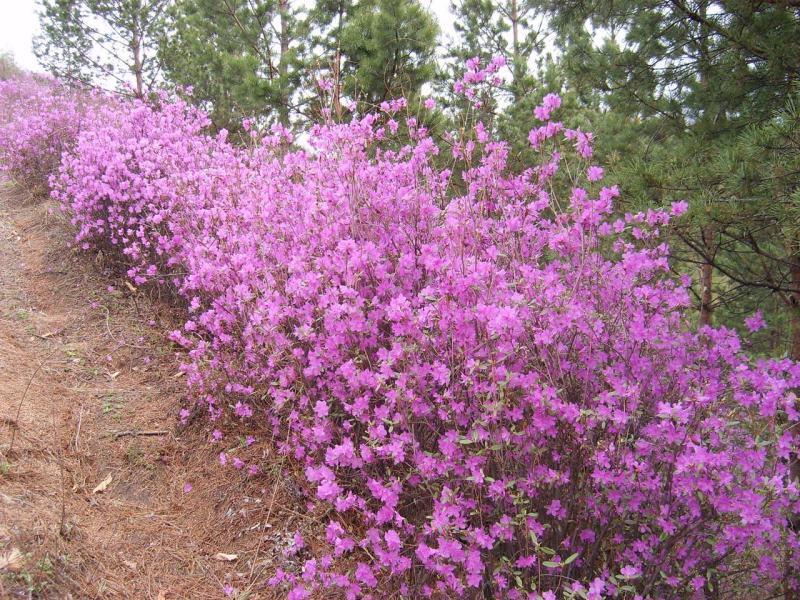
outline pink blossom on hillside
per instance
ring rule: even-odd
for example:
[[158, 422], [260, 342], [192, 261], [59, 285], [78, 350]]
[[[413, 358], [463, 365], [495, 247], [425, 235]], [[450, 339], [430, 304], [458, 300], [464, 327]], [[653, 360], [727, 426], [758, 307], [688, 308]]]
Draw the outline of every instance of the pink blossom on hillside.
[[[591, 164], [593, 135], [550, 120], [561, 100], [548, 94], [528, 137], [539, 162], [522, 169], [488, 121], [451, 133], [446, 162], [426, 130], [405, 118], [406, 100], [386, 100], [378, 114], [359, 115], [346, 123], [321, 122], [306, 133], [302, 149], [285, 129], [274, 128], [244, 148], [207, 131], [208, 117], [194, 106], [164, 96], [156, 103], [117, 99], [92, 106], [93, 118], [81, 120], [58, 165], [16, 114], [2, 123], [33, 149], [32, 172], [52, 172], [52, 192], [76, 227], [76, 242], [115, 257], [133, 281], [166, 288], [185, 303], [191, 324], [170, 335], [184, 350], [182, 370], [197, 412], [208, 415], [212, 441], [221, 442], [226, 428], [267, 441], [305, 474], [308, 498], [325, 517], [325, 548], [303, 572], [276, 574], [272, 582], [300, 599], [312, 593], [349, 597], [381, 597], [380, 583], [414, 598], [462, 597], [488, 588], [496, 598], [524, 598], [538, 588], [545, 599], [570, 594], [596, 598], [615, 594], [617, 573], [634, 589], [623, 598], [652, 595], [654, 580], [667, 597], [692, 597], [708, 571], [741, 571], [772, 594], [787, 560], [797, 560], [800, 539], [785, 523], [799, 492], [790, 482], [786, 457], [800, 441], [800, 432], [787, 425], [799, 410], [793, 390], [800, 385], [800, 368], [789, 361], [751, 358], [731, 329], [691, 329], [687, 278], [673, 279], [662, 229], [686, 210], [685, 203], [623, 215], [613, 204], [625, 189], [592, 185], [603, 169]], [[457, 86], [472, 103], [488, 101], [502, 64], [474, 59]], [[219, 444], [219, 461], [258, 475], [252, 451]], [[0, 116], [9, 114], [20, 89], [0, 84]], [[56, 106], [48, 100], [46, 87], [39, 106]]]

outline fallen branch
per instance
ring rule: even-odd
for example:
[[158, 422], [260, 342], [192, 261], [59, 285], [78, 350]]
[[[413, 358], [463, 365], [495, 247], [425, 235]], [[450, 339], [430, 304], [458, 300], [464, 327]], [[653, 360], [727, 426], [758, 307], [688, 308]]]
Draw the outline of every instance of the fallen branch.
[[167, 435], [169, 432], [165, 430], [140, 431], [136, 430], [127, 430], [125, 431], [113, 431], [103, 437], [113, 437], [115, 440], [121, 437], [132, 436], [158, 436]]

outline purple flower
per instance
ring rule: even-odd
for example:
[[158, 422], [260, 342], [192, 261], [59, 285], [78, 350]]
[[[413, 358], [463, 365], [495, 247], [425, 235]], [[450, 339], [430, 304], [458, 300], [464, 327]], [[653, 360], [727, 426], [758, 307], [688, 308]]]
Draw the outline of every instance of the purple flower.
[[745, 319], [745, 324], [748, 330], [752, 333], [760, 330], [764, 328], [767, 324], [763, 316], [762, 311], [758, 310], [750, 316]]
[[587, 179], [593, 182], [600, 181], [604, 176], [604, 170], [602, 167], [594, 166], [590, 166], [587, 171]]
[[[796, 542], [784, 523], [798, 501], [786, 460], [800, 441], [796, 388], [800, 387], [800, 369], [790, 361], [751, 358], [734, 330], [692, 327], [689, 277], [674, 278], [665, 227], [689, 208], [686, 202], [626, 213], [617, 205], [619, 187], [587, 185], [604, 177], [603, 167], [591, 165], [594, 136], [551, 119], [562, 104], [557, 94], [545, 95], [527, 139], [538, 158], [520, 167], [513, 143], [476, 118], [440, 141], [407, 112], [407, 99], [386, 99], [376, 112], [326, 119], [302, 132], [302, 145], [286, 127], [251, 128], [252, 143], [240, 146], [209, 129], [210, 119], [201, 109], [163, 93], [153, 102], [83, 91], [33, 77], [0, 82], [0, 170], [18, 180], [38, 179], [70, 217], [78, 249], [100, 248], [126, 267], [127, 281], [164, 287], [181, 299], [183, 327], [168, 335], [182, 349], [179, 376], [190, 399], [180, 418], [207, 413], [211, 442], [223, 442], [226, 427], [248, 448], [216, 447], [219, 461], [256, 476], [259, 464], [284, 464], [312, 496], [297, 502], [325, 522], [328, 551], [270, 580], [294, 599], [327, 592], [353, 598], [402, 590], [412, 568], [421, 570], [419, 596], [460, 597], [486, 585], [496, 597], [523, 598], [514, 571], [542, 567], [556, 574], [570, 561], [570, 579], [552, 580], [541, 598], [613, 595], [609, 571], [584, 560], [593, 545], [609, 569], [622, 565], [621, 578], [636, 579], [643, 561], [664, 572], [668, 596], [691, 597], [709, 569], [753, 563], [752, 582], [767, 589], [782, 577], [779, 557]], [[454, 88], [471, 106], [491, 106], [506, 61], [472, 59]], [[766, 326], [759, 311], [744, 321], [751, 332]], [[321, 82], [322, 98], [334, 82]]]

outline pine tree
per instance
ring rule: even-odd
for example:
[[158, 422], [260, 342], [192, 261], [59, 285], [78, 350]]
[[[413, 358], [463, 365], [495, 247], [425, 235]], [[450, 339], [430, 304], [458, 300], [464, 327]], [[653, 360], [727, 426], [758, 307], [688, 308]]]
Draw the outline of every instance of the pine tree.
[[[306, 84], [313, 92], [309, 110], [311, 118], [319, 118], [323, 109], [329, 109], [333, 118], [341, 120], [344, 114], [342, 102], [343, 53], [342, 38], [345, 27], [355, 8], [356, 0], [317, 0], [308, 15], [309, 42], [308, 77]], [[317, 87], [317, 81], [327, 80], [331, 85], [328, 92]]]
[[243, 116], [255, 115], [287, 124], [297, 124], [317, 119], [323, 104], [317, 82], [321, 79], [336, 81], [333, 101], [340, 118], [342, 94], [372, 106], [387, 98], [403, 94], [414, 94], [433, 74], [433, 59], [438, 29], [432, 18], [416, 0], [319, 0], [307, 11], [301, 9], [301, 3], [288, 0], [177, 0], [170, 12], [170, 30], [163, 40], [160, 53], [169, 80], [176, 84], [193, 86], [195, 98], [207, 105], [217, 126], [235, 129]]
[[435, 73], [434, 57], [439, 29], [433, 18], [421, 5], [418, 0], [359, 0], [349, 13], [349, 18], [338, 31], [342, 57], [342, 82], [344, 93], [368, 105], [374, 106], [385, 100], [398, 96], [415, 97], [424, 84], [432, 80]]
[[[632, 200], [642, 207], [682, 199], [690, 201], [690, 215], [676, 231], [674, 247], [683, 269], [697, 275], [696, 293], [701, 323], [710, 323], [715, 312], [719, 323], [741, 322], [740, 312], [752, 297], [772, 291], [767, 281], [778, 265], [763, 250], [765, 240], [772, 240], [777, 231], [752, 224], [741, 198], [751, 196], [745, 189], [721, 188], [725, 174], [714, 168], [747, 128], [767, 122], [782, 105], [800, 75], [800, 13], [785, 2], [650, 0], [644, 2], [600, 0], [565, 0], [540, 3], [549, 11], [563, 54], [559, 63], [577, 97], [587, 99], [596, 109], [595, 128], [602, 143], [597, 152]], [[733, 264], [742, 276], [737, 281], [725, 275]], [[761, 196], [758, 202], [770, 202], [769, 197]]]
[[451, 10], [455, 17], [455, 29], [461, 38], [448, 55], [456, 60], [455, 68], [459, 70], [466, 59], [477, 56], [485, 62], [496, 56], [503, 56], [509, 66], [510, 78], [508, 89], [515, 105], [524, 102], [537, 83], [532, 75], [535, 60], [544, 56], [548, 34], [546, 23], [533, 0], [456, 0], [451, 3]]
[[236, 129], [244, 116], [262, 116], [288, 125], [298, 117], [302, 100], [297, 93], [304, 69], [301, 58], [304, 39], [304, 23], [295, 2], [288, 0], [177, 0], [171, 8], [168, 33], [162, 39], [159, 54], [164, 63], [167, 77], [172, 83], [193, 88], [194, 97], [208, 107], [216, 127]]
[[[533, 160], [526, 141], [528, 132], [533, 124], [533, 109], [548, 92], [560, 92], [563, 86], [563, 79], [559, 74], [551, 52], [553, 40], [547, 17], [534, 0], [452, 0], [450, 7], [455, 19], [456, 41], [448, 53], [448, 65], [440, 77], [447, 82], [463, 70], [466, 59], [478, 57], [484, 65], [497, 56], [504, 57], [507, 66], [502, 74], [505, 81], [499, 105], [486, 108], [480, 118], [486, 126], [496, 127], [501, 137], [511, 141], [514, 154], [512, 161], [522, 164]], [[463, 102], [445, 92], [446, 103], [460, 115], [465, 108]]]
[[117, 87], [131, 89], [137, 97], [143, 97], [156, 83], [160, 75], [160, 67], [156, 54], [156, 41], [163, 25], [162, 17], [170, 0], [41, 0], [40, 21], [42, 33], [34, 42], [34, 53], [42, 65], [53, 74], [64, 79], [101, 84], [112, 81]]
[[0, 81], [11, 79], [18, 76], [21, 72], [21, 70], [17, 65], [13, 57], [10, 53], [0, 52]]

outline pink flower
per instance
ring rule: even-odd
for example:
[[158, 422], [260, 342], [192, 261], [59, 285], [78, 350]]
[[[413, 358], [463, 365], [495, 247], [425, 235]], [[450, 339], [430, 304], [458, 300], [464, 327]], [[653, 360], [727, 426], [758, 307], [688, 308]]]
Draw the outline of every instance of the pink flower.
[[378, 583], [371, 568], [366, 563], [358, 562], [355, 574], [356, 577], [359, 582], [370, 588], [374, 588]]
[[640, 569], [631, 565], [627, 565], [621, 569], [621, 574], [623, 578], [629, 579], [633, 579], [639, 577], [641, 573]]
[[235, 411], [234, 411], [236, 415], [242, 418], [247, 418], [252, 417], [253, 413], [252, 408], [248, 405], [238, 401], [235, 406]]
[[688, 209], [688, 203], [685, 201], [678, 201], [672, 203], [671, 207], [671, 211], [670, 211], [673, 216], [678, 216], [682, 215], [686, 213]]
[[588, 180], [594, 182], [599, 181], [603, 178], [604, 174], [603, 168], [596, 166], [590, 166], [587, 172], [587, 176]]
[[390, 530], [385, 533], [385, 541], [390, 552], [396, 552], [400, 550], [403, 545], [401, 540], [398, 534], [395, 530]]
[[287, 600], [305, 600], [311, 597], [311, 593], [307, 590], [302, 585], [298, 585], [291, 590], [287, 596]]
[[552, 500], [547, 509], [547, 514], [552, 516], [558, 519], [565, 519], [567, 515], [567, 511], [565, 507], [562, 506], [559, 499]]
[[295, 548], [299, 550], [300, 549], [302, 549], [305, 545], [304, 539], [300, 532], [295, 532], [294, 536], [293, 537], [293, 543]]
[[552, 112], [561, 106], [561, 97], [555, 94], [547, 94], [544, 98], [542, 104], [538, 106], [534, 109], [534, 114], [536, 118], [542, 121], [550, 120]]
[[[274, 125], [242, 147], [213, 131], [204, 111], [164, 92], [153, 102], [83, 91], [37, 78], [0, 81], [0, 169], [4, 178], [38, 182], [62, 206], [74, 228], [76, 248], [99, 249], [127, 268], [121, 276], [174, 294], [184, 327], [169, 333], [179, 352], [188, 401], [181, 417], [207, 414], [211, 441], [221, 443], [227, 426], [244, 442], [247, 465], [235, 441], [215, 449], [220, 462], [255, 475], [262, 459], [300, 476], [298, 506], [326, 520], [328, 551], [269, 580], [294, 598], [327, 593], [353, 598], [395, 591], [413, 597], [460, 597], [484, 588], [497, 598], [525, 599], [515, 580], [515, 569], [561, 571], [541, 548], [552, 548], [555, 563], [570, 561], [569, 581], [552, 579], [542, 597], [613, 595], [609, 571], [584, 559], [589, 545], [627, 580], [641, 576], [640, 561], [665, 574], [666, 595], [697, 596], [708, 568], [737, 568], [758, 556], [751, 584], [774, 594], [788, 537], [785, 521], [797, 499], [786, 461], [799, 433], [786, 424], [796, 420], [800, 369], [790, 361], [749, 357], [739, 336], [728, 328], [694, 330], [688, 276], [676, 281], [664, 226], [688, 209], [686, 202], [621, 215], [616, 185], [593, 191], [569, 183], [578, 164], [591, 182], [604, 177], [603, 167], [591, 165], [594, 136], [551, 120], [562, 100], [549, 93], [534, 113], [542, 121], [528, 133], [535, 161], [520, 166], [515, 144], [478, 120], [437, 140], [407, 112], [407, 99], [387, 99], [377, 112], [324, 120], [302, 131], [302, 145], [285, 126]], [[472, 59], [454, 88], [475, 107], [491, 101], [505, 61]], [[744, 322], [751, 331], [765, 326], [758, 312]], [[412, 567], [422, 585], [404, 592]]]
[[758, 310], [750, 316], [745, 319], [745, 324], [748, 330], [752, 333], [760, 330], [764, 328], [767, 324], [764, 318], [761, 310]]
[[595, 578], [589, 585], [587, 598], [590, 600], [601, 600], [604, 592], [606, 588], [606, 582], [599, 578]]

